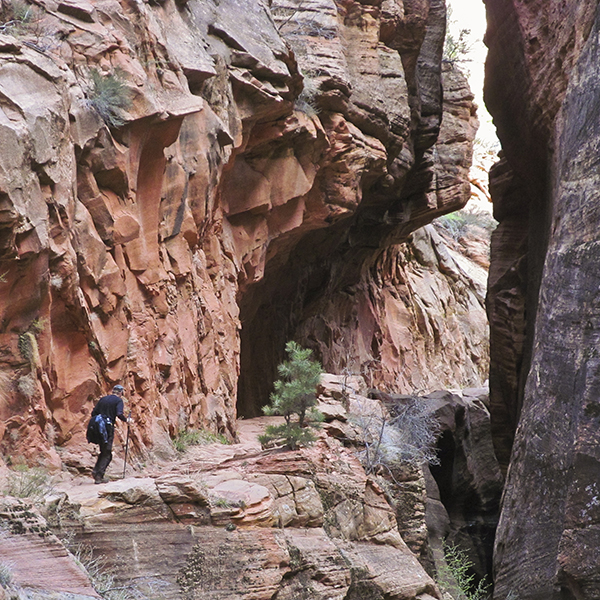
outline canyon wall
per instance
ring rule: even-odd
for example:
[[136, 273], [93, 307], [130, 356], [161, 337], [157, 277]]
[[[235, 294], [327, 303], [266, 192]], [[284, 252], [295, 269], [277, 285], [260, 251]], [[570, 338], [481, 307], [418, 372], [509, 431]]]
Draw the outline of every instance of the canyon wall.
[[495, 599], [560, 600], [600, 598], [600, 522], [598, 476], [600, 472], [598, 376], [598, 165], [599, 113], [598, 76], [600, 13], [597, 2], [488, 0], [486, 100], [497, 125], [505, 156], [490, 174], [495, 216], [501, 222], [493, 238], [488, 301], [491, 329], [491, 362], [490, 383], [492, 422], [498, 456], [508, 472], [495, 548]]
[[61, 464], [56, 449], [84, 443], [84, 425], [96, 398], [117, 382], [123, 383], [135, 421], [131, 439], [136, 452], [169, 445], [169, 438], [187, 427], [203, 427], [235, 438], [235, 417], [259, 414], [287, 340], [293, 337], [314, 348], [328, 369], [367, 373], [371, 383], [393, 391], [412, 391], [415, 387], [479, 385], [487, 376], [486, 330], [481, 305], [481, 270], [472, 273], [429, 232], [407, 241], [411, 233], [437, 216], [464, 206], [469, 196], [468, 172], [477, 120], [465, 77], [441, 61], [445, 21], [444, 0], [253, 2], [243, 1], [41, 0], [18, 14], [17, 5], [3, 5], [0, 39], [0, 298], [0, 434], [3, 455]]

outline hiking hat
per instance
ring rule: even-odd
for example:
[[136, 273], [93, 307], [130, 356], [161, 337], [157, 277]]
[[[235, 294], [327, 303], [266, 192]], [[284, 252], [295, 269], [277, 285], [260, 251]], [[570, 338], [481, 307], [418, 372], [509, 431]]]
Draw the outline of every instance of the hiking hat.
[[115, 392], [124, 392], [124, 387], [120, 385], [115, 385], [112, 391]]

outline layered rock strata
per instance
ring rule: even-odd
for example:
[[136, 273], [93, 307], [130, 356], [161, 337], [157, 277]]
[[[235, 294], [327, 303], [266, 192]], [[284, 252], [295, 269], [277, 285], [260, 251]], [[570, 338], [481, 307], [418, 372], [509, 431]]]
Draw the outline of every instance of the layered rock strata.
[[2, 527], [0, 534], [0, 558], [3, 568], [3, 577], [0, 586], [0, 599], [27, 597], [43, 598], [58, 597], [67, 597], [73, 600], [88, 600], [92, 598], [101, 598], [94, 588], [89, 578], [73, 556], [50, 529], [46, 521], [33, 506], [30, 502], [10, 497], [3, 497], [0, 503], [0, 523]]
[[[358, 373], [381, 363], [381, 385], [404, 387], [428, 382], [427, 370], [441, 364], [445, 343], [428, 341], [429, 335], [458, 335], [455, 350], [466, 365], [447, 376], [454, 383], [477, 384], [485, 368], [485, 343], [476, 340], [457, 350], [470, 335], [462, 315], [445, 328], [440, 318], [424, 316], [409, 287], [394, 297], [407, 269], [395, 244], [435, 216], [462, 206], [468, 200], [468, 170], [476, 122], [470, 91], [461, 75], [440, 65], [446, 11], [442, 0], [377, 2], [207, 2], [67, 1], [41, 0], [22, 16], [4, 4], [0, 40], [0, 141], [5, 150], [0, 161], [0, 385], [0, 436], [4, 453], [60, 463], [54, 447], [75, 447], [83, 441], [83, 426], [95, 398], [117, 381], [125, 385], [135, 421], [131, 442], [138, 451], [169, 444], [169, 438], [187, 427], [204, 427], [234, 438], [238, 386], [241, 414], [254, 414], [264, 402], [285, 342], [296, 334], [338, 368], [341, 352]], [[329, 311], [327, 298], [346, 297], [349, 317], [335, 316], [329, 328], [336, 339], [311, 327], [312, 311]], [[467, 289], [456, 313], [467, 313], [478, 303]], [[406, 322], [402, 333], [392, 321], [384, 323], [386, 309]], [[426, 346], [427, 360], [410, 360], [413, 349]], [[364, 312], [366, 324], [357, 335], [356, 322]], [[415, 318], [420, 324], [414, 341], [410, 329]], [[446, 290], [450, 312], [456, 299]], [[369, 293], [379, 296], [371, 309]], [[354, 339], [363, 339], [355, 354]]]
[[115, 481], [99, 486], [77, 480], [57, 485], [55, 494], [46, 498], [44, 513], [52, 530], [105, 557], [103, 568], [114, 576], [114, 587], [127, 587], [131, 593], [151, 598], [256, 599], [311, 597], [315, 599], [364, 600], [385, 597], [397, 600], [432, 600], [442, 595], [402, 538], [398, 511], [389, 502], [389, 493], [381, 476], [365, 473], [354, 448], [345, 446], [330, 435], [344, 431], [356, 440], [358, 432], [349, 415], [384, 413], [381, 404], [358, 393], [366, 387], [355, 379], [331, 378], [322, 386], [320, 401], [328, 423], [315, 446], [297, 451], [261, 451], [255, 434], [264, 428], [265, 418], [240, 423], [241, 443], [229, 446], [216, 444], [192, 449], [176, 463], [151, 466], [143, 476]]
[[510, 459], [495, 552], [496, 587], [493, 598], [551, 599], [600, 598], [599, 556], [600, 536], [597, 481], [600, 465], [598, 426], [597, 323], [597, 175], [598, 105], [597, 69], [600, 16], [597, 2], [526, 2], [488, 0], [488, 58], [486, 92], [505, 153], [505, 163], [494, 171], [492, 183], [500, 193], [492, 192], [500, 226], [493, 248], [489, 298], [492, 346], [491, 403], [497, 446], [505, 467]]
[[[77, 554], [84, 566], [100, 566], [93, 579], [96, 590], [126, 589], [130, 595], [151, 598], [253, 599], [296, 598], [355, 600], [430, 600], [443, 596], [424, 566], [434, 575], [443, 564], [442, 542], [447, 538], [467, 547], [479, 570], [486, 557], [484, 530], [497, 506], [502, 479], [492, 451], [485, 390], [467, 390], [460, 396], [443, 391], [421, 398], [369, 392], [359, 377], [325, 375], [319, 387], [319, 408], [326, 417], [316, 445], [296, 451], [262, 450], [256, 436], [278, 418], [247, 419], [239, 422], [240, 443], [229, 445], [217, 443], [191, 447], [175, 461], [127, 468], [127, 477], [98, 486], [85, 479], [65, 473], [43, 497], [40, 487], [29, 486], [45, 519], [27, 501], [6, 497], [0, 503], [0, 560], [13, 566], [10, 593], [26, 590], [43, 598], [59, 593], [79, 598], [95, 596], [84, 571], [77, 567], [60, 540]], [[417, 401], [424, 408], [407, 421], [395, 448], [386, 447], [389, 457], [400, 452], [404, 459], [379, 463], [384, 454], [365, 462], [365, 431], [374, 419], [378, 427], [409, 403]], [[415, 439], [407, 428], [432, 427], [439, 431], [440, 464], [433, 480], [423, 462], [408, 457]], [[10, 492], [22, 492], [31, 472], [10, 473]], [[366, 473], [364, 464], [380, 465]]]

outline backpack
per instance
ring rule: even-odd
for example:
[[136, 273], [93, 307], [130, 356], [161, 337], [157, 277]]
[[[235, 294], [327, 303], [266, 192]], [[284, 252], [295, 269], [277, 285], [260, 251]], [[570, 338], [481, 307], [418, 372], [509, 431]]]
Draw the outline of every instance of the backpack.
[[103, 415], [99, 414], [91, 417], [87, 427], [86, 438], [89, 443], [100, 444], [103, 440], [104, 444], [108, 443], [108, 437], [107, 424]]

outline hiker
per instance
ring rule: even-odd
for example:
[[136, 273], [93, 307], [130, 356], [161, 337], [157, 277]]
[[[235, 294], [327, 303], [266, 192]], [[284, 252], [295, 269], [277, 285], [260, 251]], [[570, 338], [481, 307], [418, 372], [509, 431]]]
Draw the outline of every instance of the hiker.
[[97, 403], [92, 412], [92, 418], [89, 425], [93, 423], [96, 430], [96, 441], [92, 440], [88, 432], [88, 441], [92, 441], [99, 444], [100, 448], [100, 452], [93, 470], [92, 475], [96, 484], [105, 483], [104, 474], [112, 459], [112, 449], [114, 437], [114, 428], [117, 417], [124, 422], [131, 423], [133, 419], [125, 417], [123, 413], [124, 407], [122, 396], [124, 392], [123, 386], [119, 385], [115, 385], [112, 390], [111, 394], [102, 397]]

